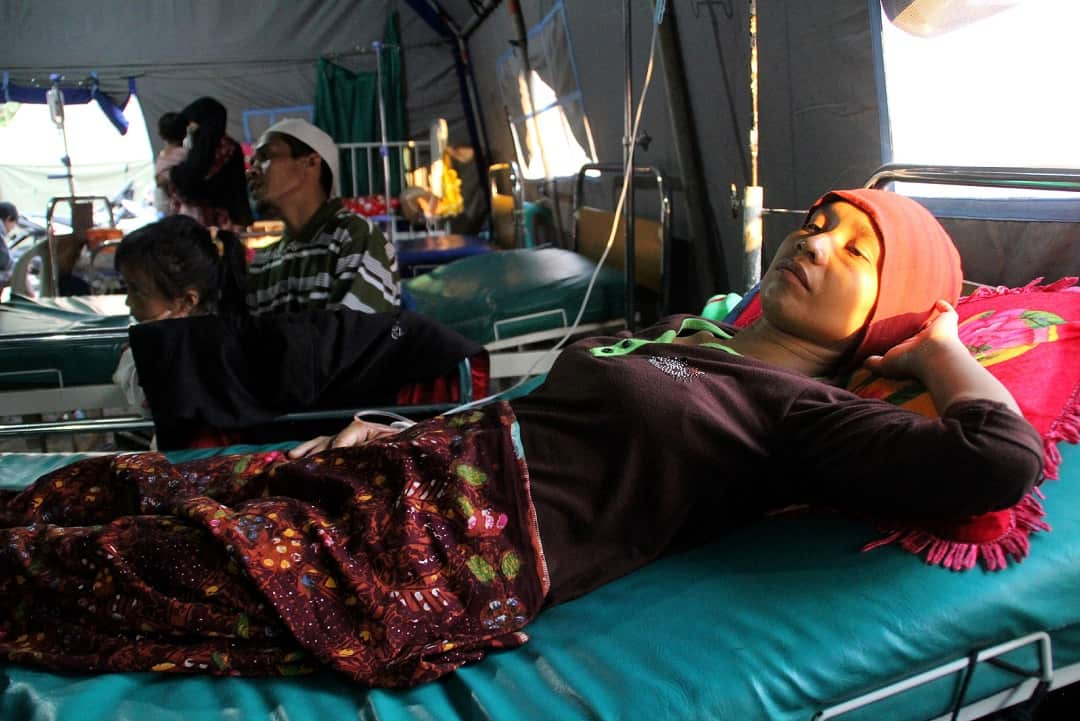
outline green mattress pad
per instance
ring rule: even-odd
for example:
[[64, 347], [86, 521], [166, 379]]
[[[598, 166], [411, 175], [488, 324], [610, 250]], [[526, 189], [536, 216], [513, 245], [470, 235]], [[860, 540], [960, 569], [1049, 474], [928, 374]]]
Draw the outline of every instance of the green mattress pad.
[[0, 390], [109, 383], [127, 339], [126, 330], [131, 321], [122, 296], [65, 297], [32, 299], [17, 296], [0, 306]]
[[[504, 250], [465, 258], [437, 268], [427, 274], [402, 281], [412, 308], [451, 327], [466, 337], [481, 343], [562, 327], [568, 327], [576, 317], [595, 267], [591, 260], [570, 251], [554, 248]], [[621, 272], [604, 267], [597, 277], [582, 322], [589, 323], [619, 318], [623, 312], [624, 279]]]
[[[72, 675], [7, 664], [0, 669], [6, 677], [0, 703], [0, 718], [33, 721], [117, 721], [133, 719], [176, 721], [371, 719], [379, 721], [481, 719], [543, 720], [626, 719], [809, 721], [820, 709], [1003, 641], [1041, 630], [1051, 634], [1055, 667], [1080, 663], [1080, 447], [1063, 445], [1062, 480], [1045, 483], [1047, 517], [1055, 530], [1032, 537], [1031, 557], [1000, 572], [953, 572], [925, 565], [917, 558], [892, 546], [861, 554], [859, 548], [876, 534], [865, 522], [825, 515], [774, 518], [733, 530], [714, 544], [661, 560], [578, 600], [550, 609], [527, 628], [532, 640], [520, 649], [495, 653], [434, 683], [403, 691], [369, 690], [327, 672], [308, 677], [252, 679], [146, 674]], [[961, 679], [952, 676], [842, 717], [846, 719], [927, 720], [946, 712]], [[19, 487], [74, 456], [0, 456], [0, 487]], [[1003, 671], [979, 667], [966, 698], [979, 699], [1016, 682]], [[1008, 656], [1013, 663], [1033, 668], [1035, 654], [1027, 647]], [[169, 453], [175, 461], [207, 452]]]

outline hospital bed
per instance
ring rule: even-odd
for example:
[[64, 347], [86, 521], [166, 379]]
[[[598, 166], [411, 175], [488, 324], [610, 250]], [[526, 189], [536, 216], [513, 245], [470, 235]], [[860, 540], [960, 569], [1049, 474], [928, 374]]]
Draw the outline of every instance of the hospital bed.
[[[128, 409], [128, 404], [119, 388], [111, 380], [123, 347], [128, 339], [129, 313], [122, 295], [29, 298], [17, 295], [0, 306], [0, 412], [6, 416], [68, 412], [77, 409]], [[138, 416], [136, 409], [129, 409], [133, 419]]]
[[[730, 530], [719, 542], [662, 560], [576, 600], [543, 612], [527, 629], [532, 640], [519, 650], [496, 652], [431, 684], [399, 691], [365, 689], [327, 671], [306, 677], [253, 679], [147, 674], [93, 675], [49, 672], [13, 664], [1, 667], [0, 717], [33, 721], [118, 721], [140, 717], [176, 721], [363, 719], [465, 719], [564, 720], [621, 719], [826, 721], [975, 719], [1080, 679], [1080, 446], [1062, 444], [1060, 479], [1043, 484], [1044, 504], [1054, 531], [1032, 536], [1030, 558], [993, 573], [978, 568], [961, 574], [929, 566], [894, 546], [860, 554], [859, 549], [876, 535], [869, 523], [829, 514], [785, 515]], [[79, 456], [0, 454], [0, 487], [17, 488]], [[214, 451], [186, 451], [169, 454], [177, 462]], [[1060, 176], [1080, 190], [1080, 173]]]
[[[502, 378], [546, 371], [555, 356], [545, 351], [570, 330], [585, 299], [586, 292], [607, 241], [615, 215], [587, 201], [587, 186], [599, 184], [601, 176], [621, 176], [621, 167], [604, 164], [584, 164], [574, 181], [573, 231], [569, 248], [546, 247], [520, 248], [469, 257], [436, 268], [427, 274], [402, 281], [405, 306], [441, 321], [468, 338], [484, 344], [491, 355], [491, 378]], [[654, 298], [652, 313], [664, 314], [670, 299], [670, 255], [671, 199], [665, 177], [653, 167], [635, 168], [635, 183], [642, 179], [655, 187], [657, 211], [654, 218], [636, 218], [634, 283], [628, 281], [625, 265], [626, 230], [620, 222], [609, 257], [600, 270], [575, 334], [610, 332], [629, 326], [641, 306], [627, 289], [640, 289]]]
[[[733, 531], [721, 542], [663, 560], [575, 601], [547, 610], [527, 630], [532, 640], [518, 651], [498, 652], [439, 681], [407, 691], [368, 690], [326, 671], [310, 677], [253, 679], [137, 674], [83, 675], [11, 665], [1, 666], [0, 718], [33, 721], [117, 721], [142, 718], [164, 721], [313, 721], [325, 719], [512, 719], [516, 720], [657, 719], [692, 721], [735, 719], [945, 721], [953, 708], [964, 708], [957, 718], [970, 719], [1026, 698], [1038, 690], [1057, 688], [1080, 679], [1080, 507], [1080, 447], [1063, 447], [1063, 476], [1044, 490], [1054, 532], [1034, 537], [1031, 557], [1003, 571], [955, 573], [924, 566], [914, 557], [894, 548], [858, 553], [873, 532], [866, 524], [828, 516], [782, 517]], [[0, 487], [17, 487], [76, 456], [0, 455]], [[199, 451], [170, 454], [176, 460], [194, 457]]]

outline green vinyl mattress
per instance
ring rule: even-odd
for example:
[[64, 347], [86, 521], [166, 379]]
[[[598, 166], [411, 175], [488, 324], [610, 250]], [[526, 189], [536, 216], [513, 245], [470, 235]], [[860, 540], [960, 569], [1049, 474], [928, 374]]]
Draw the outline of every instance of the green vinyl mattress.
[[[429, 273], [403, 281], [407, 307], [444, 323], [471, 340], [485, 344], [512, 337], [570, 326], [576, 317], [595, 267], [592, 261], [573, 252], [556, 248], [504, 250], [468, 257], [436, 268]], [[624, 281], [622, 272], [605, 267], [599, 272], [581, 323], [591, 323], [619, 319], [624, 313]]]
[[[495, 653], [436, 682], [405, 691], [369, 690], [327, 672], [305, 677], [245, 679], [171, 675], [54, 673], [17, 665], [0, 666], [0, 718], [24, 721], [181, 721], [466, 720], [557, 721], [665, 719], [672, 721], [809, 721], [824, 708], [986, 648], [1040, 630], [1050, 635], [1055, 676], [1080, 669], [1080, 447], [1062, 446], [1061, 480], [1044, 483], [1046, 511], [1054, 531], [1033, 536], [1031, 557], [1002, 571], [956, 573], [923, 564], [918, 558], [892, 546], [861, 554], [859, 548], [877, 535], [865, 522], [825, 515], [774, 518], [733, 530], [718, 543], [666, 558], [575, 601], [550, 609], [527, 628], [532, 640], [520, 649]], [[909, 721], [934, 718], [947, 712], [962, 682], [958, 673], [845, 715], [843, 719]], [[76, 456], [0, 455], [0, 487], [18, 488]], [[965, 703], [984, 698], [1018, 682], [1006, 671], [981, 665], [971, 678]], [[1026, 646], [1006, 656], [1015, 666], [1036, 667], [1033, 647]], [[175, 461], [205, 454], [204, 450], [169, 454]]]
[[126, 330], [131, 321], [122, 295], [107, 296], [65, 297], [31, 299], [18, 296], [0, 305], [0, 390], [109, 383], [127, 339]]

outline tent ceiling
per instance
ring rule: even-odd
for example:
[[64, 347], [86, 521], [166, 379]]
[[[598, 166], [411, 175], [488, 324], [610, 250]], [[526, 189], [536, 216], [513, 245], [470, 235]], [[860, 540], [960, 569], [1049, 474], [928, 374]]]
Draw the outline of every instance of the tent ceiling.
[[[127, 76], [135, 76], [150, 128], [162, 112], [179, 109], [200, 95], [213, 94], [230, 110], [230, 133], [241, 137], [241, 110], [292, 106], [314, 102], [315, 60], [326, 55], [357, 71], [374, 68], [372, 43], [380, 38], [388, 12], [396, 8], [400, 15], [402, 44], [406, 50], [405, 73], [409, 137], [423, 136], [432, 117], [447, 117], [453, 131], [464, 126], [451, 52], [446, 43], [405, 0], [356, 0], [347, 3], [306, 0], [284, 3], [268, 3], [249, 0], [226, 3], [132, 3], [121, 0], [87, 0], [76, 5], [60, 0], [43, 0], [5, 5], [4, 26], [19, 30], [8, 33], [0, 48], [0, 70], [9, 72], [13, 83], [46, 85], [49, 72], [63, 72], [68, 83], [80, 82], [96, 71], [106, 91], [124, 96]], [[492, 1], [471, 0], [418, 0], [415, 4], [444, 15], [451, 22], [465, 28]]]

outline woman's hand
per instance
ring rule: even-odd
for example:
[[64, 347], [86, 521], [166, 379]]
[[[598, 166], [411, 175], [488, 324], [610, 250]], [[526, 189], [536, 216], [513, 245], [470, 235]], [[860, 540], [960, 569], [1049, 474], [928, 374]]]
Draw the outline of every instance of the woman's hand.
[[923, 383], [929, 391], [940, 416], [954, 403], [969, 400], [987, 400], [1003, 404], [1019, 415], [1023, 414], [1009, 390], [978, 362], [961, 341], [958, 334], [958, 315], [951, 305], [942, 299], [936, 303], [937, 314], [913, 337], [897, 345], [882, 356], [870, 356], [864, 364], [872, 371], [889, 377], [915, 377]]
[[967, 352], [958, 336], [958, 316], [954, 308], [946, 301], [940, 299], [935, 306], [937, 314], [930, 319], [917, 334], [893, 347], [882, 356], [869, 356], [864, 363], [868, 369], [883, 376], [898, 378], [913, 377], [925, 380], [924, 376], [933, 368], [936, 357], [943, 353], [950, 354], [960, 350]]
[[336, 448], [363, 445], [379, 438], [399, 433], [400, 429], [391, 426], [360, 420], [355, 420], [335, 436], [320, 436], [300, 444], [288, 452], [289, 457], [295, 459], [323, 451], [329, 448]]

